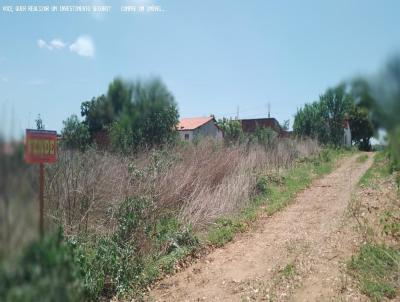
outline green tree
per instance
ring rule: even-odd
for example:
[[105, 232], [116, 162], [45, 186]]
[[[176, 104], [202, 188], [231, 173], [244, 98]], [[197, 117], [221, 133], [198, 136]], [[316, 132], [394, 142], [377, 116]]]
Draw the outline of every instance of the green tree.
[[370, 140], [374, 133], [374, 128], [372, 122], [369, 117], [369, 113], [367, 109], [358, 105], [354, 105], [348, 114], [350, 126], [352, 137], [352, 141], [357, 145], [360, 150], [366, 151], [370, 151], [371, 147]]
[[111, 142], [115, 149], [124, 151], [135, 150], [142, 147], [151, 147], [169, 142], [176, 138], [176, 131], [175, 127], [178, 122], [179, 116], [176, 103], [173, 96], [164, 84], [159, 78], [153, 78], [145, 81], [139, 80], [132, 82], [128, 82], [117, 78], [109, 85], [107, 94], [83, 103], [81, 107], [81, 112], [90, 133], [92, 135], [98, 131], [106, 131], [109, 133]]
[[244, 136], [242, 126], [240, 121], [238, 120], [234, 120], [225, 118], [218, 120], [218, 125], [219, 127], [223, 132], [225, 142], [229, 144], [233, 143], [237, 143], [243, 140]]
[[329, 141], [338, 147], [341, 144], [343, 139], [343, 134], [344, 122], [346, 118], [348, 113], [352, 107], [353, 103], [353, 99], [346, 91], [346, 86], [342, 84], [332, 89], [328, 89], [326, 93], [320, 97], [320, 102], [326, 104], [330, 136]]
[[118, 121], [111, 127], [111, 133], [116, 133], [115, 129], [118, 129], [118, 134], [115, 138], [111, 134], [111, 139], [115, 147], [121, 147], [120, 140], [124, 141], [123, 146], [135, 149], [142, 147], [151, 147], [169, 142], [175, 138], [176, 134], [176, 127], [179, 116], [176, 103], [173, 96], [162, 82], [158, 78], [147, 81], [137, 81], [129, 85], [128, 88], [131, 92], [131, 100], [125, 107]]
[[325, 103], [321, 102], [314, 102], [310, 104], [306, 104], [303, 108], [298, 109], [294, 119], [293, 128], [294, 133], [298, 136], [303, 137], [310, 137], [316, 139], [325, 144], [329, 142], [329, 135], [328, 112]]
[[82, 151], [86, 149], [90, 142], [90, 135], [89, 130], [87, 125], [79, 121], [78, 117], [73, 114], [67, 120], [63, 121], [64, 126], [61, 132], [62, 138], [62, 143], [66, 148], [73, 149], [78, 149], [82, 150]]
[[352, 97], [347, 92], [344, 83], [334, 88], [328, 89], [324, 94], [320, 96], [319, 101], [307, 104], [302, 108], [298, 110], [295, 116], [293, 127], [294, 133], [299, 136], [306, 136], [318, 139], [321, 143], [339, 145], [342, 143], [344, 122], [349, 112], [352, 107], [353, 101]]
[[84, 119], [84, 123], [88, 126], [89, 131], [91, 135], [100, 131], [106, 131], [109, 126], [119, 119], [125, 110], [129, 107], [132, 97], [132, 88], [130, 84], [117, 77], [109, 85], [108, 90], [106, 95], [102, 95], [98, 97], [94, 97], [89, 101], [81, 103], [81, 114]]

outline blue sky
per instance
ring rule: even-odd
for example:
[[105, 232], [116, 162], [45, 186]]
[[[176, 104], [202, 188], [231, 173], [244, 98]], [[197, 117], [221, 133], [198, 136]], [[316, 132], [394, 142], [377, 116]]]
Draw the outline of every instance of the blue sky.
[[[109, 83], [116, 75], [130, 80], [139, 77], [160, 76], [175, 96], [182, 117], [201, 116], [214, 114], [218, 117], [235, 115], [238, 105], [241, 118], [262, 117], [267, 115], [267, 103], [271, 103], [271, 115], [281, 121], [288, 119], [292, 120], [297, 108], [316, 99], [328, 87], [358, 74], [368, 74], [376, 72], [389, 56], [400, 50], [400, 1], [376, 1], [362, 0], [290, 1], [250, 0], [246, 1], [142, 0], [89, 1], [33, 0], [28, 1], [0, 0], [0, 10], [5, 5], [60, 4], [75, 4], [90, 3], [112, 5], [111, 13], [102, 15], [71, 13], [8, 13], [0, 11], [0, 126], [3, 132], [19, 136], [27, 126], [33, 127], [36, 116], [40, 113], [47, 129], [61, 130], [64, 119], [74, 113], [80, 115], [80, 104], [106, 91]], [[127, 14], [120, 13], [120, 4], [139, 3], [161, 5], [164, 12]]]

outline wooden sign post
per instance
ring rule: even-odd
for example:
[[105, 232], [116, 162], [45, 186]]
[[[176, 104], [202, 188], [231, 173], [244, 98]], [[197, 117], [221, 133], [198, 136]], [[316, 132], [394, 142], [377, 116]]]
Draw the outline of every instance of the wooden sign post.
[[25, 161], [29, 163], [39, 163], [39, 234], [42, 239], [44, 232], [44, 223], [43, 219], [44, 207], [44, 183], [45, 179], [44, 170], [44, 163], [53, 163], [57, 161], [57, 131], [38, 130], [26, 129], [25, 154]]

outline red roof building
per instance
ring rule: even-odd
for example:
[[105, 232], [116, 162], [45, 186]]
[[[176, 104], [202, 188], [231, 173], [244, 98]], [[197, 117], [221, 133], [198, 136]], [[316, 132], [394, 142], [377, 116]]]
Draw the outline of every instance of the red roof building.
[[196, 137], [200, 137], [209, 136], [219, 140], [223, 138], [222, 130], [218, 127], [217, 122], [213, 116], [208, 117], [204, 117], [184, 118], [180, 120], [176, 128], [180, 134], [181, 138], [186, 141], [192, 141]]

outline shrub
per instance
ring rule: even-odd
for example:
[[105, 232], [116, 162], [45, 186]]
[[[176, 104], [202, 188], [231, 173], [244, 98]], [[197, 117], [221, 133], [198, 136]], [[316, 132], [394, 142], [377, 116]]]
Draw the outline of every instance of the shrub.
[[74, 257], [73, 247], [64, 241], [61, 230], [53, 234], [48, 235], [41, 241], [35, 242], [26, 247], [11, 269], [7, 268], [3, 266], [0, 271], [0, 300], [5, 301], [77, 301], [84, 299], [85, 295], [84, 289], [82, 285], [82, 276], [78, 267], [75, 262]]
[[257, 192], [260, 194], [266, 194], [268, 191], [268, 178], [266, 176], [262, 176], [258, 178], [256, 185]]
[[241, 142], [244, 138], [244, 134], [242, 128], [241, 122], [239, 120], [235, 120], [223, 118], [218, 121], [218, 126], [220, 127], [224, 134], [224, 139], [227, 144], [231, 144]]

